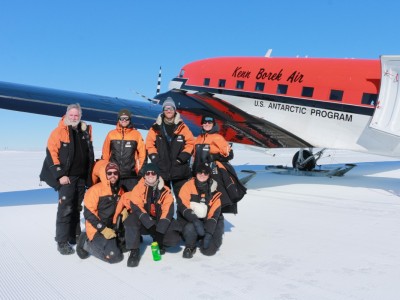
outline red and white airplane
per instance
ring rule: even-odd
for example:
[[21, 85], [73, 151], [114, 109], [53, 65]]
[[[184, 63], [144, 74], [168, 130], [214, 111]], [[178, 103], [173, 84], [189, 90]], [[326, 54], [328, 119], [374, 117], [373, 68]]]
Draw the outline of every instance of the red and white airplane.
[[[205, 113], [211, 114], [216, 118], [222, 133], [228, 141], [270, 148], [283, 147], [311, 149], [296, 154], [292, 164], [302, 169], [312, 169], [315, 165], [315, 160], [311, 155], [312, 148], [346, 149], [390, 156], [400, 156], [400, 125], [399, 82], [400, 56], [382, 56], [378, 59], [286, 58], [270, 57], [269, 51], [265, 57], [227, 57], [206, 59], [193, 62], [182, 67], [177, 77], [173, 78], [169, 85], [169, 91], [155, 96], [158, 101], [130, 100], [0, 82], [0, 108], [57, 116], [63, 115], [68, 104], [79, 101], [83, 109], [85, 120], [104, 123], [115, 124], [117, 112], [122, 108], [129, 108], [134, 113], [133, 124], [140, 129], [148, 129], [161, 111], [161, 104], [170, 95], [175, 101], [178, 109], [195, 135], [199, 133], [201, 116]], [[307, 160], [307, 166], [303, 163], [308, 157], [312, 158]]]

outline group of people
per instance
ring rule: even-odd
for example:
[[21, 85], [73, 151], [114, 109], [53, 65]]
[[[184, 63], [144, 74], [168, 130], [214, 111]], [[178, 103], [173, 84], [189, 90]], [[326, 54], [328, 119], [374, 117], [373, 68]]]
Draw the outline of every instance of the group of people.
[[[163, 256], [168, 247], [177, 246], [183, 239], [185, 246], [183, 253], [183, 258], [192, 258], [198, 246], [204, 255], [214, 255], [221, 246], [224, 229], [224, 220], [223, 213], [237, 213], [236, 203], [246, 194], [246, 188], [242, 185], [229, 161], [233, 158], [233, 152], [229, 143], [218, 133], [219, 129], [214, 117], [210, 115], [204, 115], [201, 120], [202, 132], [196, 139], [181, 117], [172, 98], [168, 97], [163, 103], [163, 111], [149, 130], [145, 142], [140, 132], [133, 127], [130, 110], [123, 109], [119, 112], [116, 129], [109, 132], [105, 139], [100, 160], [95, 161], [92, 140], [92, 127], [81, 120], [82, 112], [79, 104], [69, 105], [57, 128], [52, 131], [48, 140], [45, 160], [39, 177], [58, 192], [58, 205], [56, 223], [56, 234], [57, 250], [64, 255], [74, 254], [75, 250], [72, 245], [77, 244], [76, 251], [79, 257], [83, 259], [91, 255], [110, 263], [120, 262], [123, 258], [123, 252], [130, 251], [127, 263], [128, 267], [137, 267], [140, 260], [140, 245], [143, 235], [149, 235], [159, 244], [160, 252]], [[81, 232], [80, 223], [80, 214], [82, 210], [85, 221], [85, 231]]]

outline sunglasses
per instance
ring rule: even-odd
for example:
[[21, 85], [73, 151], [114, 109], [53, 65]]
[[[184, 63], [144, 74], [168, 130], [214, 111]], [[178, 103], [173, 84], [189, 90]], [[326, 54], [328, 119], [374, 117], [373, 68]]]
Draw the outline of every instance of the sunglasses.
[[197, 174], [209, 175], [210, 174], [206, 171], [201, 171], [197, 172]]
[[155, 171], [148, 171], [144, 174], [147, 176], [156, 176], [157, 175]]
[[205, 121], [201, 124], [213, 124], [213, 121]]
[[113, 171], [115, 172], [109, 171], [105, 174], [107, 174], [107, 176], [109, 176], [113, 175], [118, 176], [118, 171]]
[[172, 107], [166, 107], [165, 106], [164, 111], [174, 111], [174, 108]]
[[131, 119], [128, 117], [121, 117], [120, 116], [119, 121], [128, 121]]

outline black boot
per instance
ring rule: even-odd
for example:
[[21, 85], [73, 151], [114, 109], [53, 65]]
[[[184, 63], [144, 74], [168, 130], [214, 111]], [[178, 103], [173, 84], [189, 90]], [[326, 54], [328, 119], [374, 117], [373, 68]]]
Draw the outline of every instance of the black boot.
[[188, 258], [188, 259], [192, 258], [195, 252], [196, 252], [196, 248], [185, 247], [184, 251], [183, 252], [183, 258]]
[[82, 232], [79, 237], [78, 240], [78, 242], [76, 248], [77, 255], [82, 259], [85, 259], [89, 257], [89, 253], [84, 248], [85, 242], [87, 241], [87, 237], [86, 232]]
[[130, 267], [137, 267], [139, 263], [140, 257], [140, 250], [138, 249], [135, 249], [131, 250], [127, 263], [127, 266]]
[[58, 242], [57, 248], [60, 253], [60, 254], [65, 255], [69, 255], [74, 253], [75, 251], [68, 242]]

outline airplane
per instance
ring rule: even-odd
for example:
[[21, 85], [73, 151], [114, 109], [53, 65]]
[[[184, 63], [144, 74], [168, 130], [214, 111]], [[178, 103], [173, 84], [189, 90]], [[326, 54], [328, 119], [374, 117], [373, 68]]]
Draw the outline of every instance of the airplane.
[[[82, 107], [85, 120], [115, 125], [115, 117], [120, 108], [129, 108], [133, 113], [132, 124], [139, 129], [148, 130], [161, 111], [161, 105], [168, 96], [173, 98], [180, 113], [195, 136], [199, 134], [201, 116], [206, 113], [214, 116], [220, 128], [220, 133], [230, 142], [252, 145], [265, 148], [301, 148], [292, 159], [293, 167], [308, 171], [313, 170], [324, 149], [344, 149], [390, 156], [400, 156], [400, 105], [398, 99], [400, 56], [383, 55], [378, 59], [271, 57], [270, 49], [265, 56], [255, 57], [224, 57], [204, 59], [189, 63], [182, 67], [176, 77], [171, 80], [168, 91], [146, 100], [132, 100], [9, 83], [0, 81], [0, 108], [53, 116], [63, 116], [66, 105], [78, 101]], [[323, 148], [318, 152], [313, 154], [313, 148]]]

